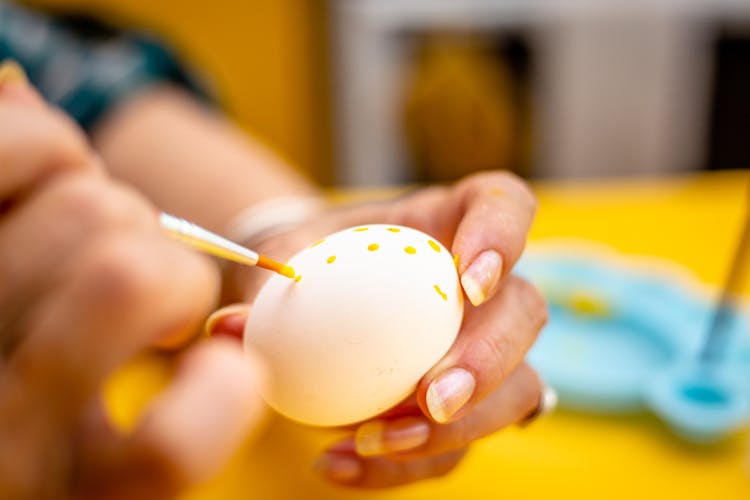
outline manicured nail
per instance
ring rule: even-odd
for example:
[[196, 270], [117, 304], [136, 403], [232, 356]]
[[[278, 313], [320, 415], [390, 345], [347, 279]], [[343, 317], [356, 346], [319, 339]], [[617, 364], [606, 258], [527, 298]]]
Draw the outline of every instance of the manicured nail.
[[357, 430], [355, 436], [355, 444], [357, 453], [362, 456], [373, 456], [413, 449], [423, 445], [429, 438], [430, 428], [428, 423], [420, 418], [408, 417], [393, 421], [375, 420], [362, 424]]
[[477, 306], [483, 303], [497, 284], [499, 280], [502, 270], [502, 257], [496, 250], [486, 250], [479, 254], [464, 272], [461, 277], [462, 286], [467, 296], [473, 305]]
[[312, 464], [312, 471], [335, 482], [348, 483], [352, 482], [359, 478], [363, 473], [363, 469], [359, 460], [355, 457], [348, 455], [327, 452], [322, 455]]
[[462, 368], [452, 368], [439, 375], [430, 385], [426, 394], [426, 401], [428, 410], [433, 419], [439, 423], [445, 423], [462, 408], [471, 397], [475, 388], [476, 383], [474, 378], [471, 373]]
[[25, 72], [20, 64], [13, 60], [4, 60], [0, 65], [0, 86], [10, 83], [11, 84], [28, 84], [28, 79]]
[[230, 306], [217, 310], [208, 317], [205, 323], [204, 332], [206, 336], [221, 335], [225, 335], [242, 339], [245, 324], [247, 317], [247, 307], [243, 305]]

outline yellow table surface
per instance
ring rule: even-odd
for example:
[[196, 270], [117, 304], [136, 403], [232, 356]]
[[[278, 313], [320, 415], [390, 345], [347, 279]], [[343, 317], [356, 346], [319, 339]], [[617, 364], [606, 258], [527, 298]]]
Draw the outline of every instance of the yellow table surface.
[[[647, 414], [621, 417], [586, 415], [559, 411], [525, 429], [510, 428], [476, 443], [462, 464], [448, 477], [390, 490], [358, 491], [329, 486], [309, 472], [309, 465], [324, 445], [337, 436], [327, 431], [307, 429], [277, 417], [254, 443], [246, 445], [216, 479], [185, 494], [185, 499], [417, 499], [605, 498], [750, 499], [750, 443], [746, 432], [710, 448], [689, 445], [677, 440], [658, 419]], [[622, 254], [664, 257], [690, 270], [698, 280], [712, 287], [723, 282], [738, 237], [745, 192], [750, 181], [750, 170], [631, 181], [618, 180], [535, 184], [541, 206], [532, 233], [532, 243], [552, 238], [584, 238], [606, 244]], [[114, 417], [121, 422], [132, 421], [142, 405], [166, 379], [166, 369], [155, 357], [144, 356], [117, 375], [108, 386], [108, 401]], [[743, 293], [750, 293], [750, 276], [742, 277]]]

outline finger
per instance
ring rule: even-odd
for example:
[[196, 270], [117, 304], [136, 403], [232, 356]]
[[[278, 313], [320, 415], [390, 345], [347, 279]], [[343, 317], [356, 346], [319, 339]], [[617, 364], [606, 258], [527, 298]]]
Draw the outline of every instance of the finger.
[[421, 380], [417, 389], [417, 399], [424, 412], [437, 422], [444, 423], [454, 420], [495, 389], [522, 361], [547, 319], [547, 308], [542, 296], [532, 285], [516, 276], [510, 276], [504, 283], [499, 293], [480, 308], [467, 310], [461, 330], [451, 349]]
[[240, 340], [242, 340], [244, 334], [244, 330], [250, 308], [249, 304], [233, 304], [222, 308], [212, 313], [205, 322], [204, 332], [209, 336], [224, 336]]
[[96, 168], [96, 164], [84, 135], [72, 121], [60, 112], [51, 108], [21, 105], [0, 98], [0, 168], [3, 172], [0, 176], [0, 201], [7, 205], [11, 200], [21, 196], [34, 187], [61, 173]]
[[464, 215], [456, 231], [451, 250], [453, 254], [458, 256], [458, 269], [464, 291], [473, 305], [477, 306], [483, 303], [496, 292], [501, 277], [509, 273], [524, 249], [526, 240], [536, 209], [536, 199], [522, 181], [510, 173], [497, 172], [474, 175], [466, 179], [460, 190], [466, 207]]
[[135, 434], [134, 439], [135, 447], [148, 449], [169, 461], [187, 481], [192, 483], [200, 481], [215, 473], [260, 422], [265, 412], [265, 406], [260, 396], [260, 390], [266, 379], [265, 369], [259, 356], [245, 352], [233, 341], [226, 339], [212, 339], [200, 343], [185, 359], [174, 383], [154, 404]]
[[382, 419], [369, 422], [359, 427], [355, 433], [354, 444], [357, 453], [362, 456], [372, 456], [398, 453], [393, 458], [399, 460], [410, 460], [415, 458], [436, 455], [462, 448], [474, 441], [520, 421], [535, 411], [540, 405], [542, 394], [542, 385], [536, 373], [526, 364], [522, 364], [508, 377], [504, 383], [474, 407], [460, 419], [447, 425], [436, 424], [423, 417], [406, 417], [395, 419]]
[[[41, 302], [29, 320], [28, 334], [10, 362], [15, 370], [51, 398], [50, 405], [66, 408], [81, 398], [87, 398], [104, 376], [151, 342], [161, 339], [167, 342], [185, 338], [197, 329], [213, 305], [218, 288], [218, 277], [215, 269], [207, 259], [182, 248], [166, 238], [123, 232], [105, 236], [94, 242], [71, 263], [62, 277], [60, 287]], [[65, 394], [60, 394], [59, 387], [70, 388]]]
[[6, 310], [15, 309], [8, 304], [21, 301], [26, 296], [36, 296], [53, 282], [65, 262], [89, 244], [90, 240], [102, 232], [128, 228], [142, 228], [157, 233], [158, 227], [154, 209], [144, 199], [128, 188], [106, 181], [98, 175], [76, 174], [65, 176], [40, 188], [36, 194], [7, 215], [0, 227], [0, 307]]
[[426, 479], [439, 477], [443, 476], [453, 470], [466, 453], [466, 449], [450, 451], [449, 453], [406, 461], [399, 461], [384, 457], [363, 458], [350, 451], [337, 451], [329, 450], [319, 457], [313, 466], [313, 470], [328, 480], [344, 486], [373, 489], [391, 487], [407, 484]]
[[155, 499], [170, 498], [187, 486], [203, 480], [215, 472], [258, 426], [266, 410], [258, 394], [266, 379], [266, 372], [259, 358], [251, 354], [244, 355], [234, 342], [224, 339], [212, 339], [200, 343], [186, 354], [179, 364], [174, 380], [152, 404], [132, 434], [113, 440], [97, 421], [84, 441], [75, 480], [75, 487], [80, 496], [86, 498], [124, 498]]

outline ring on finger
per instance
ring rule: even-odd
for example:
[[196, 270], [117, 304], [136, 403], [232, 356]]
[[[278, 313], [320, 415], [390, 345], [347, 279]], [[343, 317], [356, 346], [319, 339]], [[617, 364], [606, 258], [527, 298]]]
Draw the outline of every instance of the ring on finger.
[[543, 383], [542, 386], [539, 402], [536, 408], [519, 422], [518, 426], [527, 426], [536, 420], [554, 411], [558, 404], [558, 396], [556, 391], [551, 387]]

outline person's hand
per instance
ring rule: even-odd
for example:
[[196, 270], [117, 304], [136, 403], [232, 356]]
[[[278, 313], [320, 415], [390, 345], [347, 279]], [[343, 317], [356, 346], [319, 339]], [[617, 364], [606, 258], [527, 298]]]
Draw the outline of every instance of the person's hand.
[[[382, 222], [412, 227], [437, 237], [458, 259], [458, 269], [465, 294], [469, 300], [460, 332], [452, 348], [421, 380], [413, 396], [384, 415], [355, 427], [353, 436], [329, 448], [317, 462], [316, 469], [333, 482], [360, 487], [381, 487], [397, 485], [444, 474], [456, 465], [471, 442], [507, 426], [525, 420], [539, 410], [543, 398], [541, 382], [523, 359], [547, 319], [546, 304], [534, 287], [510, 272], [523, 250], [536, 207], [535, 199], [524, 183], [511, 174], [503, 172], [484, 172], [469, 176], [451, 187], [430, 187], [395, 201], [338, 208], [307, 222], [304, 226], [263, 243], [259, 248], [266, 254], [282, 259], [326, 234], [349, 226]], [[240, 334], [249, 306], [236, 305], [215, 313], [208, 324], [211, 332]], [[262, 284], [262, 279], [252, 279], [252, 270], [235, 278], [246, 301], [250, 301]]]
[[102, 404], [101, 389], [106, 376], [148, 345], [180, 345], [191, 337], [215, 303], [219, 283], [217, 271], [208, 260], [179, 246], [161, 234], [155, 209], [134, 192], [107, 178], [80, 132], [63, 114], [48, 107], [12, 67], [0, 67], [0, 443], [0, 497], [17, 499], [102, 498], [168, 499], [186, 485], [210, 475], [245, 437], [260, 416], [262, 408], [257, 389], [263, 378], [261, 366], [244, 357], [232, 342], [218, 339], [197, 343], [182, 356], [173, 381], [153, 403], [131, 433], [117, 430], [110, 422]]

